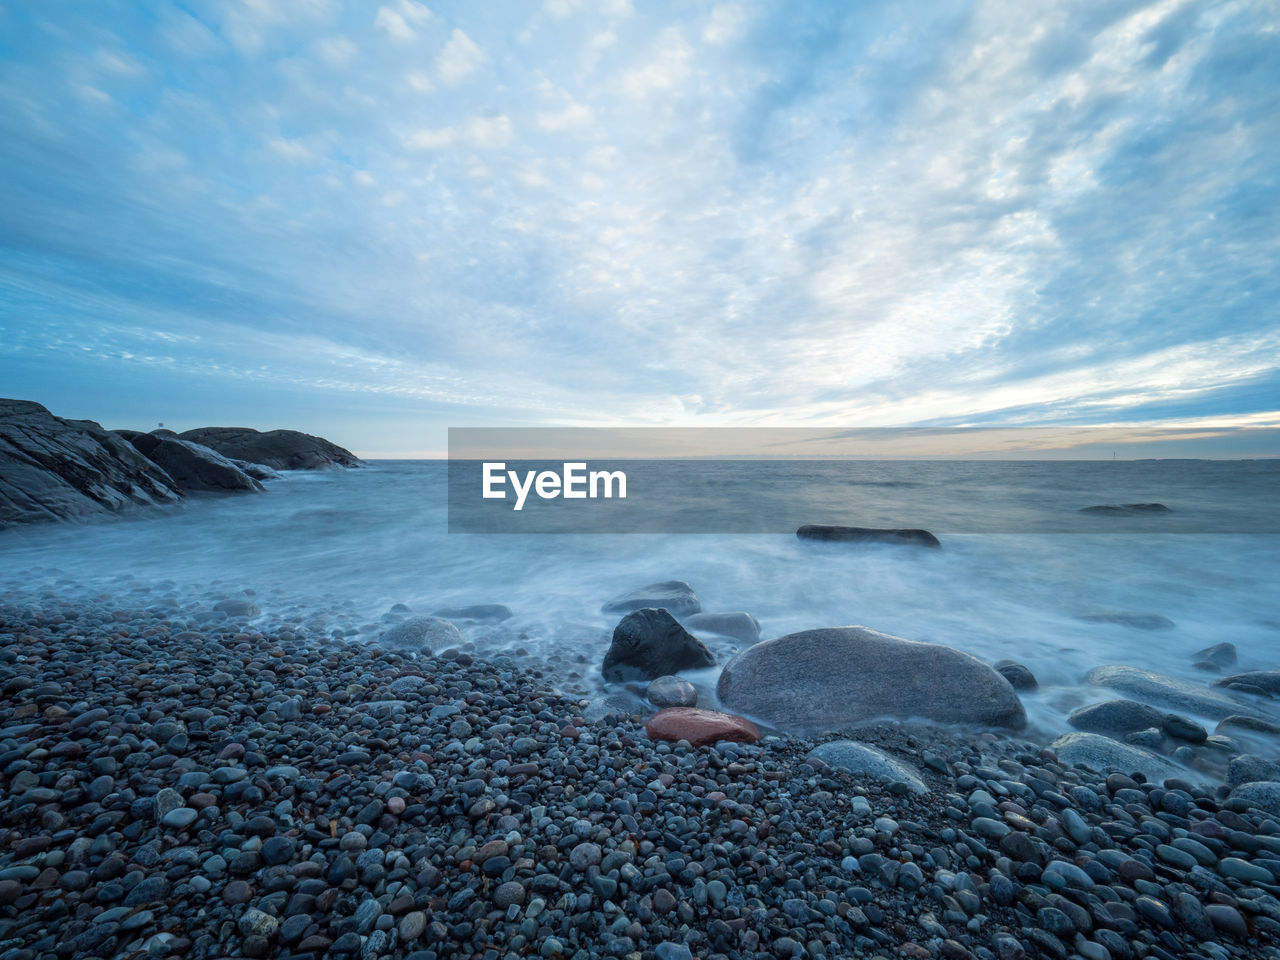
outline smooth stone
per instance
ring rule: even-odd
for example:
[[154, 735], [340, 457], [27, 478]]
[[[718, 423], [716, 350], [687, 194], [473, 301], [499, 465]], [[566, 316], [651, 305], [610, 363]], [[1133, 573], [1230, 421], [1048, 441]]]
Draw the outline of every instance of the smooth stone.
[[682, 678], [668, 675], [656, 678], [647, 685], [646, 697], [654, 705], [658, 707], [683, 706], [697, 706], [697, 692], [693, 685]]
[[464, 643], [463, 636], [455, 625], [447, 620], [435, 617], [414, 617], [389, 627], [380, 634], [378, 641], [392, 647], [407, 648], [428, 653], [433, 650], [458, 646]]
[[995, 670], [974, 657], [943, 645], [910, 641], [857, 625], [804, 631], [761, 642], [738, 653], [724, 667], [716, 689], [720, 700], [726, 706], [784, 728], [838, 730], [862, 721], [888, 716], [921, 717], [936, 721], [1022, 728], [1027, 717], [1015, 691]]
[[1272, 694], [1280, 693], [1280, 670], [1254, 670], [1215, 679], [1212, 686], [1222, 687], [1234, 684], [1242, 684], [1257, 688]]
[[1193, 654], [1193, 659], [1199, 661], [1206, 661], [1223, 668], [1235, 665], [1238, 659], [1237, 650], [1231, 642], [1221, 642], [1202, 649]]
[[162, 826], [172, 829], [185, 829], [195, 822], [199, 815], [198, 811], [188, 807], [180, 807], [169, 811], [161, 819]]
[[1242, 754], [1233, 758], [1229, 761], [1226, 779], [1227, 784], [1232, 788], [1246, 783], [1267, 781], [1280, 782], [1280, 762], [1275, 761], [1249, 754]]
[[1102, 735], [1084, 732], [1072, 732], [1057, 738], [1049, 746], [1061, 763], [1087, 767], [1098, 772], [1117, 770], [1126, 774], [1141, 773], [1149, 780], [1159, 782], [1186, 773], [1181, 768], [1152, 752], [1111, 739]]
[[1038, 689], [1038, 683], [1034, 675], [1029, 668], [1022, 664], [1014, 661], [1005, 659], [997, 661], [994, 665], [994, 669], [1004, 677], [1016, 691], [1030, 691]]
[[1258, 781], [1243, 783], [1233, 788], [1229, 796], [1229, 803], [1245, 808], [1255, 807], [1272, 816], [1280, 817], [1280, 781]]
[[1078, 730], [1111, 736], [1122, 735], [1152, 728], [1159, 728], [1165, 715], [1155, 708], [1128, 699], [1117, 699], [1084, 706], [1073, 710], [1067, 717], [1067, 723]]
[[760, 731], [752, 722], [743, 717], [694, 707], [670, 707], [662, 710], [650, 718], [646, 725], [647, 735], [654, 740], [678, 741], [684, 740], [695, 746], [702, 746], [724, 741], [747, 743], [757, 743], [760, 739]]
[[875, 747], [852, 740], [838, 740], [819, 745], [807, 755], [821, 760], [829, 766], [876, 779], [901, 782], [908, 786], [911, 793], [925, 794], [929, 792], [918, 770], [911, 765], [894, 757]]

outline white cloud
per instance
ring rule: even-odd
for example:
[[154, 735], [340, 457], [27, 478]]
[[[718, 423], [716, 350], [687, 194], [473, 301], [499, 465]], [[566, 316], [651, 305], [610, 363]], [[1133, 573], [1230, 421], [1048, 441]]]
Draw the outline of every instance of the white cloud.
[[591, 107], [571, 101], [563, 109], [553, 112], [539, 112], [536, 117], [537, 124], [542, 130], [550, 132], [560, 132], [582, 128], [588, 126], [593, 122], [594, 116]]
[[435, 67], [438, 78], [446, 85], [453, 85], [459, 83], [480, 67], [487, 59], [486, 53], [463, 31], [455, 28], [435, 61]]
[[588, 72], [593, 71], [603, 55], [610, 48], [616, 44], [617, 36], [611, 31], [603, 31], [592, 36], [584, 46], [581, 57], [583, 69]]
[[449, 127], [442, 128], [427, 128], [418, 130], [409, 136], [407, 140], [407, 145], [414, 150], [429, 151], [440, 149], [451, 145], [456, 139], [456, 131]]
[[652, 58], [642, 66], [627, 72], [623, 77], [621, 87], [627, 95], [636, 98], [644, 98], [654, 94], [672, 91], [682, 84], [689, 76], [692, 50], [679, 28], [673, 26], [663, 31], [654, 47]]
[[317, 45], [317, 51], [321, 59], [329, 66], [336, 69], [344, 68], [350, 64], [357, 54], [359, 49], [355, 43], [344, 37], [332, 37], [321, 40]]
[[312, 151], [300, 141], [276, 137], [269, 141], [269, 147], [275, 154], [291, 162], [308, 162], [314, 159]]
[[414, 39], [417, 34], [401, 14], [389, 7], [384, 6], [379, 9], [375, 18], [374, 25], [392, 38], [399, 41], [409, 41]]
[[463, 137], [471, 145], [478, 148], [491, 148], [503, 146], [509, 143], [513, 137], [513, 130], [511, 122], [504, 114], [490, 117], [476, 116], [469, 119], [464, 128]]
[[742, 34], [747, 21], [746, 11], [737, 4], [724, 2], [713, 9], [703, 29], [702, 35], [704, 42], [714, 45], [723, 45], [738, 39]]

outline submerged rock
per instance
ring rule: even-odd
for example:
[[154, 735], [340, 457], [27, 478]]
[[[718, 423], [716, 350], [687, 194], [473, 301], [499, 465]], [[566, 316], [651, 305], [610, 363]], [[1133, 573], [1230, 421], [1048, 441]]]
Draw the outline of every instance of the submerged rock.
[[615, 597], [605, 603], [601, 609], [603, 613], [627, 613], [646, 608], [662, 608], [677, 616], [698, 613], [701, 609], [701, 603], [690, 585], [686, 581], [672, 580], [654, 583]]
[[176, 502], [182, 496], [174, 480], [165, 471], [141, 455], [127, 440], [91, 421], [68, 420], [55, 416], [38, 403], [0, 398], [0, 526], [33, 521], [84, 518], [132, 506]]
[[494, 622], [500, 622], [511, 618], [513, 614], [509, 607], [503, 604], [489, 603], [446, 608], [435, 611], [434, 616], [451, 620], [468, 620]]
[[889, 716], [920, 717], [937, 721], [1020, 728], [1025, 724], [1025, 710], [1008, 681], [993, 669], [970, 655], [942, 645], [906, 640], [860, 626], [813, 629], [761, 642], [737, 654], [724, 668], [716, 690], [722, 703], [781, 727], [834, 731], [868, 719]]
[[1162, 615], [1119, 612], [1102, 612], [1078, 615], [1077, 619], [1087, 622], [1118, 624], [1136, 629], [1149, 630], [1169, 629], [1175, 626], [1172, 620]]
[[1055, 752], [1061, 763], [1086, 767], [1099, 772], [1115, 770], [1125, 774], [1140, 773], [1149, 780], [1159, 783], [1168, 778], [1180, 776], [1186, 772], [1166, 759], [1148, 750], [1121, 742], [1102, 735], [1085, 732], [1072, 732], [1059, 737], [1050, 744], [1049, 749]]
[[685, 630], [666, 609], [645, 608], [630, 613], [620, 621], [613, 633], [612, 640], [603, 662], [602, 674], [605, 681], [648, 680], [685, 670], [713, 666], [715, 659], [709, 649], [700, 641]]
[[681, 618], [683, 623], [688, 629], [706, 631], [741, 640], [747, 643], [754, 643], [760, 639], [760, 624], [750, 613], [738, 612], [704, 613], [693, 614]]
[[752, 722], [741, 716], [693, 707], [669, 707], [658, 712], [646, 723], [646, 731], [650, 739], [672, 741], [687, 740], [692, 746], [701, 746], [723, 741], [754, 743], [760, 739], [760, 732]]
[[1269, 694], [1275, 694], [1280, 693], [1280, 670], [1254, 670], [1223, 677], [1213, 681], [1213, 687], [1248, 687], [1263, 691]]
[[1066, 723], [1079, 730], [1111, 736], [1119, 736], [1153, 728], [1161, 728], [1165, 713], [1150, 706], [1127, 699], [1116, 699], [1077, 708], [1068, 715]]
[[264, 465], [275, 470], [311, 470], [330, 466], [355, 467], [360, 465], [359, 459], [349, 451], [325, 439], [292, 430], [275, 430], [263, 432], [250, 428], [238, 427], [203, 427], [179, 433], [180, 439], [193, 442], [211, 448], [226, 457]]
[[1200, 650], [1193, 654], [1193, 660], [1198, 663], [1207, 662], [1222, 668], [1230, 667], [1237, 663], [1238, 656], [1235, 646], [1229, 642], [1222, 642]]
[[1104, 687], [1140, 700], [1171, 709], [1218, 719], [1234, 714], [1247, 714], [1252, 712], [1241, 702], [1206, 688], [1168, 676], [1128, 666], [1099, 666], [1086, 673], [1086, 681], [1096, 686]]
[[870, 528], [851, 526], [823, 525], [803, 525], [796, 531], [796, 536], [801, 539], [841, 542], [878, 542], [911, 545], [935, 548], [942, 546], [936, 536], [926, 530], [915, 528]]
[[383, 644], [394, 647], [408, 647], [427, 654], [435, 649], [440, 649], [459, 645], [464, 642], [461, 633], [455, 625], [447, 620], [435, 617], [420, 617], [411, 618], [391, 626], [379, 634], [379, 641]]
[[656, 707], [683, 706], [695, 706], [697, 702], [697, 692], [693, 685], [683, 678], [669, 675], [659, 677], [650, 682], [646, 689], [646, 697]]
[[1006, 679], [1015, 690], [1029, 691], [1038, 689], [1038, 683], [1033, 673], [1024, 665], [1011, 660], [998, 660], [994, 665], [994, 669]]
[[851, 740], [838, 740], [819, 745], [809, 753], [809, 757], [815, 757], [830, 766], [868, 777], [905, 783], [912, 793], [924, 794], [929, 792], [918, 771], [912, 766], [872, 746]]

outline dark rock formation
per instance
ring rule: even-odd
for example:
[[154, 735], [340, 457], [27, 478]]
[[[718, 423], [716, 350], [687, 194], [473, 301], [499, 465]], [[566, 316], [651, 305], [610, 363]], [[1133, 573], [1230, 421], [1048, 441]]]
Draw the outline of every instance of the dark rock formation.
[[150, 433], [130, 435], [129, 441], [137, 450], [171, 476], [179, 488], [186, 491], [213, 492], [261, 492], [263, 488], [260, 482], [252, 477], [230, 460], [215, 451], [196, 443]]
[[796, 536], [801, 539], [842, 542], [880, 542], [936, 548], [941, 546], [939, 539], [927, 530], [906, 528], [892, 529], [869, 528], [849, 526], [815, 525], [802, 525], [796, 532]]
[[197, 443], [210, 448], [228, 458], [264, 465], [276, 470], [308, 470], [331, 466], [356, 467], [361, 463], [351, 452], [325, 439], [292, 430], [275, 430], [264, 432], [242, 427], [205, 427], [186, 431], [179, 435], [180, 439]]
[[685, 630], [666, 609], [647, 608], [632, 612], [622, 619], [614, 630], [612, 641], [603, 662], [602, 673], [605, 681], [650, 680], [682, 670], [708, 667], [714, 664], [714, 656], [704, 644]]
[[174, 502], [181, 496], [172, 477], [137, 452], [125, 439], [91, 421], [69, 420], [54, 416], [39, 403], [0, 398], [0, 527], [29, 521], [82, 518], [112, 512], [128, 506]]

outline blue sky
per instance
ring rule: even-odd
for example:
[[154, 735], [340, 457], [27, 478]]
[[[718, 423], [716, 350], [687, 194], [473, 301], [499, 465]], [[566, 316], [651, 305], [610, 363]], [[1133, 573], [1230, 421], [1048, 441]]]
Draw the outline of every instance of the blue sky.
[[1044, 423], [1280, 424], [1280, 15], [1274, 2], [848, 3], [644, 3], [615, 0], [466, 4], [316, 0], [0, 3], [0, 392], [115, 426], [230, 424], [303, 427], [368, 454], [440, 450], [446, 425], [850, 425]]

